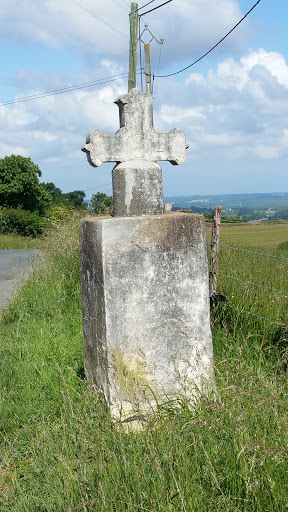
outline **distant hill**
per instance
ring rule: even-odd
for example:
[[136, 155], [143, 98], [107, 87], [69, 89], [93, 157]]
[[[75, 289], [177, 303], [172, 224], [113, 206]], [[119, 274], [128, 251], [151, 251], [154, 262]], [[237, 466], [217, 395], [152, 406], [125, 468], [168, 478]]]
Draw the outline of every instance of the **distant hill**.
[[165, 202], [173, 203], [173, 210], [178, 209], [190, 208], [196, 212], [200, 209], [204, 211], [209, 211], [215, 207], [221, 205], [225, 208], [239, 209], [243, 207], [260, 210], [263, 210], [271, 208], [280, 209], [288, 209], [288, 192], [285, 193], [263, 193], [241, 194], [202, 195], [178, 196], [168, 196], [164, 198]]

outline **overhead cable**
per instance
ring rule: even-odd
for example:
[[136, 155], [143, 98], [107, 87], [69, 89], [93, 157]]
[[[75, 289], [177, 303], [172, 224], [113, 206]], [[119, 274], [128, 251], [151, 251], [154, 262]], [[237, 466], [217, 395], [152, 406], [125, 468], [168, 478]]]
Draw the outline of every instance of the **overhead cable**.
[[150, 1], [137, 9], [131, 12], [130, 12], [129, 16], [130, 15], [134, 13], [137, 12], [145, 7], [150, 4], [154, 2], [156, 0], [150, 0]]
[[121, 74], [103, 78], [93, 81], [71, 86], [68, 86], [63, 88], [36, 94], [12, 100], [8, 100], [3, 102], [0, 101], [0, 107], [13, 104], [24, 102], [36, 99], [40, 99], [46, 97], [74, 91], [83, 89], [99, 85], [104, 85], [104, 84], [123, 79], [128, 77], [128, 72]]
[[160, 78], [173, 76], [183, 72], [184, 71], [193, 66], [205, 57], [210, 53], [232, 33], [240, 24], [253, 10], [260, 2], [262, 0], [258, 0], [253, 6], [240, 20], [220, 41], [215, 44], [212, 48], [199, 58], [191, 64], [176, 72], [164, 75], [155, 75], [155, 77]]
[[122, 8], [124, 10], [127, 12], [128, 12], [130, 11], [126, 8], [116, 0], [112, 0], [112, 1]]
[[167, 0], [167, 1], [160, 5], [154, 8], [149, 10], [150, 11], [146, 11], [146, 12], [141, 14], [140, 16], [143, 16], [155, 10], [156, 10], [161, 7], [167, 4], [168, 3], [172, 2], [172, 0]]
[[[159, 73], [160, 67], [161, 57], [162, 53], [162, 49], [163, 45], [160, 45], [160, 50], [159, 55], [158, 66], [157, 73]], [[156, 91], [158, 82], [156, 79], [155, 84], [155, 89], [153, 91], [153, 95], [155, 99], [156, 97]], [[153, 74], [153, 86], [154, 84], [155, 77]]]
[[124, 37], [128, 39], [129, 39], [128, 36], [127, 36], [114, 27], [109, 24], [84, 7], [78, 3], [74, 0], [71, 0], [71, 2], [78, 6], [80, 8], [85, 11], [92, 16], [96, 18], [96, 19], [104, 24], [113, 30], [120, 34]]
[[89, 189], [84, 189], [83, 192], [90, 191], [88, 190], [93, 190], [101, 188], [112, 185], [112, 183], [107, 183], [109, 184], [105, 184], [97, 187], [87, 188]]
[[147, 27], [151, 27], [149, 28], [154, 32], [162, 39], [165, 39], [159, 34], [160, 33], [156, 31], [155, 28], [152, 27], [151, 24], [147, 24]]

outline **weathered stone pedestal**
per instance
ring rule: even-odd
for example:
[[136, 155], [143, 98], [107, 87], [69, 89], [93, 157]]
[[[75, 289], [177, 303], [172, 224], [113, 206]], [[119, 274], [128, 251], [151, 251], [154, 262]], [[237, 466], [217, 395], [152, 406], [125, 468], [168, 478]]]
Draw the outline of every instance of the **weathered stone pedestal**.
[[82, 221], [80, 238], [81, 249], [82, 303], [83, 312], [85, 365], [86, 375], [104, 395], [113, 416], [124, 419], [137, 413], [143, 414], [158, 404], [182, 394], [190, 400], [200, 392], [205, 392], [214, 387], [213, 353], [209, 317], [209, 297], [206, 228], [204, 219], [196, 214], [175, 213], [142, 217], [87, 218]]
[[119, 164], [115, 166], [112, 173], [113, 187], [114, 211], [115, 216], [132, 216], [153, 215], [162, 214], [164, 210], [163, 197], [163, 192], [162, 169], [158, 164], [144, 161], [132, 161]]

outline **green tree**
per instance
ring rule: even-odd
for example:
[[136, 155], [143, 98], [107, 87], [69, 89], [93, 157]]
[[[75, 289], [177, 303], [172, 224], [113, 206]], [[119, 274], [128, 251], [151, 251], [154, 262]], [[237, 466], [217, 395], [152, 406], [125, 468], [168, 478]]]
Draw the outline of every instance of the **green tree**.
[[62, 203], [63, 201], [63, 195], [61, 189], [57, 187], [56, 186], [53, 182], [49, 182], [47, 183], [42, 183], [45, 189], [46, 190], [51, 194], [52, 202], [53, 205], [57, 205]]
[[13, 208], [19, 208], [42, 214], [51, 202], [51, 196], [39, 180], [42, 175], [41, 171], [38, 166], [31, 161], [31, 158], [26, 158], [19, 155], [10, 155], [0, 160], [0, 203], [2, 207]]
[[64, 201], [63, 201], [65, 205], [70, 206], [81, 209], [86, 209], [87, 205], [88, 204], [83, 201], [85, 197], [85, 192], [80, 190], [74, 190], [76, 191], [69, 192], [62, 195]]
[[87, 203], [83, 201], [85, 197], [85, 192], [81, 190], [77, 190], [70, 192], [66, 193], [62, 193], [61, 189], [57, 187], [52, 181], [48, 183], [43, 183], [43, 185], [47, 191], [51, 194], [52, 204], [55, 205], [62, 205], [68, 207], [72, 207], [82, 209], [87, 209]]
[[287, 220], [288, 218], [288, 209], [286, 210], [284, 210], [277, 212], [277, 218], [278, 218], [282, 220]]
[[113, 197], [109, 196], [104, 193], [98, 192], [97, 194], [93, 194], [91, 200], [92, 207], [95, 213], [99, 214], [112, 215], [113, 211]]
[[205, 211], [203, 214], [204, 217], [208, 220], [213, 220], [214, 215], [211, 213]]

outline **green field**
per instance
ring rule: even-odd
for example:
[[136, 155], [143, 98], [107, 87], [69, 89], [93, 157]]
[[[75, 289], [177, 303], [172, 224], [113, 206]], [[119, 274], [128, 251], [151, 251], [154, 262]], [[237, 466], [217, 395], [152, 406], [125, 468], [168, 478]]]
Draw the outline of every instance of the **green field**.
[[[279, 243], [288, 241], [288, 223], [284, 223], [280, 224], [221, 224], [221, 243], [240, 246], [256, 246], [276, 248]], [[27, 249], [38, 248], [41, 243], [41, 240], [13, 235], [0, 234], [0, 249]], [[208, 238], [211, 238], [212, 227], [210, 223], [208, 226]]]
[[[288, 241], [288, 223], [279, 224], [222, 224], [220, 231], [220, 243], [239, 246], [256, 247], [276, 248], [279, 243]], [[211, 238], [212, 226], [208, 225], [208, 233], [209, 241]]]
[[[220, 273], [248, 281], [248, 285], [219, 275], [219, 287], [230, 300], [219, 303], [212, 316], [212, 322], [217, 390], [215, 394], [200, 398], [196, 407], [191, 408], [181, 397], [160, 407], [139, 432], [129, 432], [120, 424], [113, 422], [89, 383], [85, 380], [83, 368], [83, 346], [79, 272], [78, 221], [72, 219], [47, 238], [45, 263], [23, 287], [0, 321], [0, 510], [4, 512], [226, 512], [282, 512], [287, 510], [288, 496], [288, 387], [287, 383], [288, 353], [288, 297], [269, 288], [287, 288], [288, 260], [264, 256], [223, 248], [220, 253]], [[247, 247], [256, 245], [261, 253], [267, 226], [253, 226], [254, 231], [238, 225], [222, 227], [223, 241], [235, 247], [240, 233], [248, 233]], [[265, 246], [269, 252], [287, 238], [273, 230], [273, 246]], [[263, 284], [263, 288], [249, 284], [253, 281]]]

